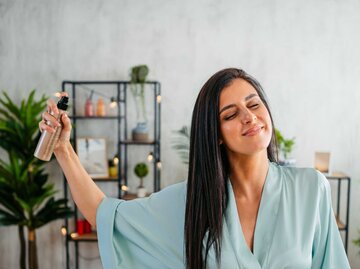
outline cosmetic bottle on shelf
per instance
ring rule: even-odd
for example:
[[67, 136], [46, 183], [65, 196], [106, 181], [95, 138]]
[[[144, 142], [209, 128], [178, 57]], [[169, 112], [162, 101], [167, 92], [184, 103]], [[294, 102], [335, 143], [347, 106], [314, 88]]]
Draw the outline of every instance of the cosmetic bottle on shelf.
[[85, 116], [90, 117], [94, 116], [94, 108], [92, 100], [92, 98], [94, 91], [91, 91], [90, 96], [86, 99], [85, 106]]
[[104, 102], [102, 98], [99, 98], [97, 102], [96, 112], [96, 116], [101, 117], [105, 116], [106, 115], [105, 106]]

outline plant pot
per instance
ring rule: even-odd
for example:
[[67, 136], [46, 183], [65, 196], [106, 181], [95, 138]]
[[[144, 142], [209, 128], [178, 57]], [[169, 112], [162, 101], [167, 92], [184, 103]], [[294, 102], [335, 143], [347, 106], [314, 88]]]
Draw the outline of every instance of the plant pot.
[[145, 187], [138, 187], [137, 192], [137, 197], [141, 198], [146, 196], [146, 193], [147, 191]]

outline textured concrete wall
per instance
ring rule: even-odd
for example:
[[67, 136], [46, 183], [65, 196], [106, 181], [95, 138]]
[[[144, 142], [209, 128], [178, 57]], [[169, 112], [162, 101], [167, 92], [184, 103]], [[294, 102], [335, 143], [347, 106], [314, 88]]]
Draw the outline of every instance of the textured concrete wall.
[[[277, 126], [288, 137], [296, 136], [296, 147], [293, 155], [297, 160], [299, 166], [312, 166], [314, 152], [320, 150], [331, 150], [333, 169], [347, 172], [353, 179], [351, 200], [350, 239], [355, 239], [360, 221], [358, 212], [360, 168], [359, 161], [360, 109], [358, 105], [360, 98], [359, 62], [360, 56], [360, 2], [355, 0], [335, 1], [291, 1], [281, 0], [259, 1], [160, 1], [53, 1], [20, 1], [0, 0], [0, 89], [8, 91], [11, 97], [17, 100], [26, 96], [32, 88], [50, 95], [59, 88], [63, 79], [82, 80], [108, 80], [127, 79], [130, 66], [146, 63], [151, 68], [150, 78], [162, 81], [162, 126], [163, 186], [182, 180], [186, 175], [186, 170], [171, 147], [172, 131], [190, 123], [192, 108], [197, 94], [201, 86], [211, 74], [222, 68], [232, 66], [242, 67], [259, 80], [267, 93]], [[64, 268], [64, 255], [63, 240], [58, 232], [62, 222], [58, 221], [39, 230], [39, 248], [41, 268]], [[15, 228], [0, 227], [0, 268], [18, 268], [18, 251], [17, 232]], [[81, 259], [81, 268], [100, 268], [96, 244], [82, 244], [80, 249]], [[50, 178], [59, 188], [63, 187], [61, 174], [55, 162], [49, 165]], [[360, 267], [359, 249], [349, 242], [349, 257], [353, 268]]]

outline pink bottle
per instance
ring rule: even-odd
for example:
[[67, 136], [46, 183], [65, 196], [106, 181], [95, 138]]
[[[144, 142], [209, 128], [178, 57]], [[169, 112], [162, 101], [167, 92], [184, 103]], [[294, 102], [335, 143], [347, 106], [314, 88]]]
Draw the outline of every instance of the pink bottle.
[[94, 107], [92, 102], [92, 98], [93, 92], [92, 90], [91, 93], [89, 97], [87, 99], [85, 103], [85, 116], [91, 117], [94, 116]]
[[94, 112], [93, 104], [90, 98], [87, 98], [85, 105], [85, 116], [89, 116], [90, 117], [94, 115], [93, 110]]

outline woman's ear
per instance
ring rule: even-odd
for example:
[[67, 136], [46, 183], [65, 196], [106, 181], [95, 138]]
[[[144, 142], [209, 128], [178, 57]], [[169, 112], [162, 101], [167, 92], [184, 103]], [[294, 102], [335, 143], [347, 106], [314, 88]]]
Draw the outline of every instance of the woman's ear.
[[222, 145], [223, 144], [223, 140], [221, 139], [219, 139], [219, 145]]

